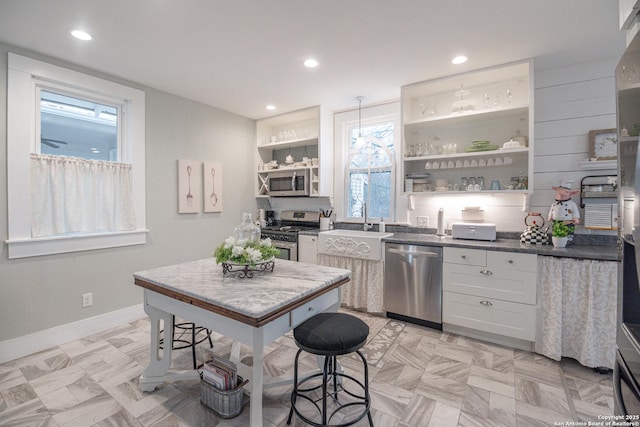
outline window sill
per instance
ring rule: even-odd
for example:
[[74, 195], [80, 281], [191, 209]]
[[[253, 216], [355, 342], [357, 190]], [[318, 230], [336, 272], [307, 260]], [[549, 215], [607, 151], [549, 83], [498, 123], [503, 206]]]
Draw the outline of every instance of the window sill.
[[146, 235], [149, 230], [144, 229], [134, 231], [81, 235], [59, 236], [43, 238], [5, 240], [8, 246], [8, 259], [14, 259], [47, 255], [91, 250], [126, 246], [146, 244]]

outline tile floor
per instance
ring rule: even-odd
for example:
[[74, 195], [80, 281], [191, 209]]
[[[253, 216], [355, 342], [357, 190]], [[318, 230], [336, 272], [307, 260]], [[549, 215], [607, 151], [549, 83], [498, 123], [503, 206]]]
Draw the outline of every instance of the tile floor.
[[[598, 415], [611, 415], [613, 411], [611, 375], [597, 373], [569, 359], [559, 363], [538, 355], [408, 324], [389, 329], [388, 319], [354, 313], [368, 322], [371, 331], [366, 355], [371, 358], [370, 385], [374, 425], [378, 427], [459, 426], [554, 426], [556, 422], [596, 420]], [[102, 333], [0, 365], [0, 426], [248, 426], [248, 407], [236, 418], [223, 420], [199, 402], [199, 382], [185, 381], [164, 385], [153, 393], [140, 392], [136, 380], [148, 362], [149, 323], [146, 318]], [[265, 368], [268, 375], [279, 375], [292, 370], [296, 346], [290, 335], [279, 338], [266, 349]], [[285, 426], [289, 408], [289, 386], [264, 390], [264, 426]], [[192, 365], [189, 350], [174, 351], [173, 366], [185, 369]], [[231, 341], [214, 333], [214, 352], [228, 356]], [[348, 358], [342, 362], [346, 370], [358, 368]], [[198, 346], [199, 357], [206, 357], [207, 345]], [[367, 426], [365, 417], [357, 426]], [[243, 347], [242, 357], [251, 356]], [[303, 425], [297, 420], [293, 426]]]

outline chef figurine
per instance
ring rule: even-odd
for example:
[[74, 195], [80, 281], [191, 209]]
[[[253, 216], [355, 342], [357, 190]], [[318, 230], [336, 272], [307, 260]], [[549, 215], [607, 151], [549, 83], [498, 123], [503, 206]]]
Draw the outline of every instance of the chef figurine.
[[556, 191], [555, 200], [549, 211], [548, 217], [548, 221], [562, 221], [570, 227], [572, 232], [575, 225], [579, 224], [580, 220], [580, 213], [577, 204], [570, 198], [579, 193], [579, 190], [572, 190], [572, 186], [573, 180], [563, 180], [559, 186], [553, 186], [552, 188]]

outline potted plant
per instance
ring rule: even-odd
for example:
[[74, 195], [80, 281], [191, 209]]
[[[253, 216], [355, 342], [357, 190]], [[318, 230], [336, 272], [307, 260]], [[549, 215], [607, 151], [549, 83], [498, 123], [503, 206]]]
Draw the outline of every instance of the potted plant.
[[564, 248], [568, 242], [572, 229], [563, 221], [554, 221], [552, 227], [552, 242], [555, 247], [560, 247]]

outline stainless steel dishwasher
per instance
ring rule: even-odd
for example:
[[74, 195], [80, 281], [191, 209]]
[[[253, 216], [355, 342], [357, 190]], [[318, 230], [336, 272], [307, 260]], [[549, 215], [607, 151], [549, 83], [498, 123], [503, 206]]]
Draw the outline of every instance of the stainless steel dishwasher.
[[384, 288], [384, 307], [388, 317], [442, 330], [442, 247], [388, 243], [385, 243]]

